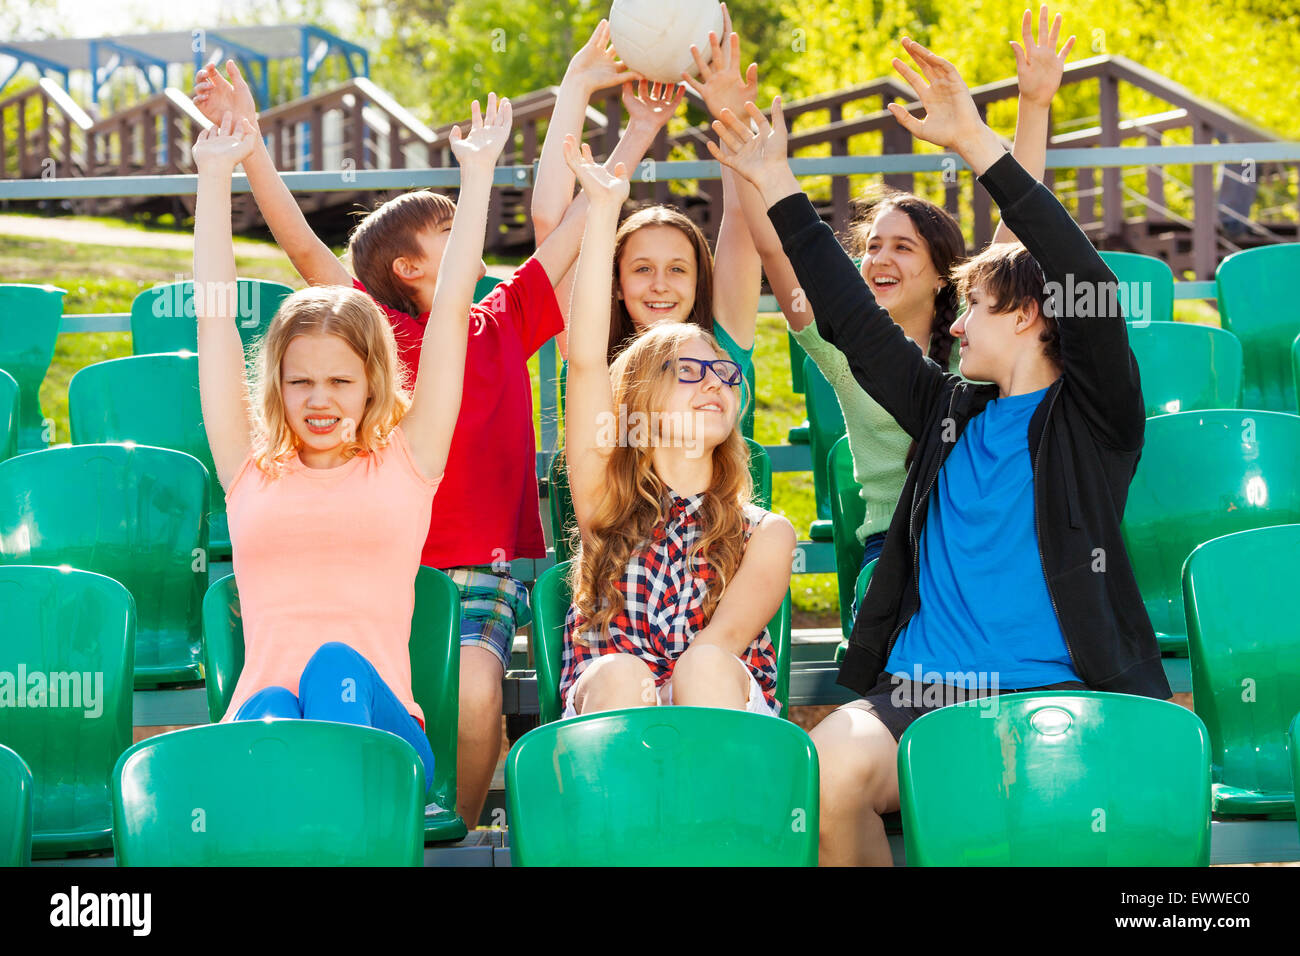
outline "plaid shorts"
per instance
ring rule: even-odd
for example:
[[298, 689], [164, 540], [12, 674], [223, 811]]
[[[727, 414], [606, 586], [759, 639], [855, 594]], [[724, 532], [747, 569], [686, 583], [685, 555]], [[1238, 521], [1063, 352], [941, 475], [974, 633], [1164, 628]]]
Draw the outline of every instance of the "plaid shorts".
[[501, 661], [503, 669], [508, 670], [516, 631], [532, 621], [528, 590], [524, 585], [507, 574], [492, 571], [489, 565], [445, 569], [457, 586], [461, 601], [461, 646], [478, 646], [491, 651]]

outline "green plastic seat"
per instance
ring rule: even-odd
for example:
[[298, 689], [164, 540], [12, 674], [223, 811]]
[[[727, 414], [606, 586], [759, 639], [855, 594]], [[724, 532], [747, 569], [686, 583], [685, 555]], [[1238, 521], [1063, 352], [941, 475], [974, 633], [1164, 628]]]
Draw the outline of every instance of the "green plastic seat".
[[1294, 811], [1295, 789], [1288, 762], [1287, 729], [1292, 718], [1300, 709], [1300, 627], [1292, 605], [1284, 598], [1300, 578], [1300, 523], [1234, 533], [1202, 544], [1190, 555], [1182, 572], [1195, 711], [1207, 725], [1211, 741], [1214, 812], [1223, 816], [1266, 815], [1290, 818]]
[[[855, 590], [857, 605], [860, 607], [879, 559], [874, 559], [861, 568], [856, 580]], [[842, 641], [837, 646], [834, 658], [835, 662], [842, 662], [847, 652], [849, 636], [851, 633], [853, 621], [850, 616], [849, 629]]]
[[[130, 593], [120, 583], [102, 575], [79, 570], [17, 565], [0, 567], [0, 671], [12, 676], [12, 693], [22, 687], [28, 705], [19, 707], [15, 698], [0, 705], [0, 743], [21, 755], [32, 772], [32, 853], [37, 857], [56, 857], [76, 852], [108, 849], [112, 844], [112, 809], [108, 783], [115, 760], [132, 742], [132, 668], [136, 609]], [[44, 674], [44, 706], [34, 706], [32, 676]]]
[[735, 710], [693, 707], [646, 707], [600, 713], [538, 727], [517, 741], [505, 761], [512, 866], [813, 866], [817, 863], [819, 806], [817, 754], [807, 733], [791, 722]]
[[20, 413], [20, 394], [18, 384], [12, 376], [0, 368], [0, 462], [18, 454], [19, 419]]
[[805, 383], [803, 373], [803, 363], [807, 357], [807, 353], [796, 339], [793, 333], [787, 327], [787, 340], [790, 362], [792, 390], [795, 394], [805, 394]]
[[489, 275], [477, 280], [474, 292], [474, 303], [481, 303], [503, 280]]
[[847, 434], [832, 444], [827, 465], [842, 633], [847, 639], [852, 627], [851, 599], [856, 579], [862, 566], [864, 548], [856, 534], [865, 518], [866, 507], [861, 487], [855, 479], [852, 455]]
[[18, 382], [21, 396], [19, 407], [21, 415], [18, 432], [18, 450], [25, 451], [48, 447], [50, 436], [45, 429], [45, 417], [40, 403], [39, 390], [53, 358], [61, 323], [65, 290], [48, 285], [7, 284], [0, 284], [0, 370], [7, 372]]
[[231, 723], [187, 728], [144, 740], [124, 753], [112, 773], [116, 862], [120, 866], [421, 866], [422, 858], [423, 771], [417, 751], [399, 736], [372, 728], [334, 722], [286, 719]]
[[833, 528], [828, 471], [828, 460], [831, 449], [838, 440], [846, 434], [846, 427], [840, 404], [833, 388], [811, 358], [806, 358], [804, 366], [805, 398], [808, 414], [810, 446], [817, 518], [810, 527], [810, 538], [814, 541], [833, 541]]
[[[426, 808], [423, 824], [426, 842], [456, 841], [464, 838], [468, 828], [456, 811], [460, 648], [460, 596], [454, 582], [442, 572], [422, 565], [416, 575], [414, 608], [409, 646], [413, 697], [424, 713], [426, 735], [435, 758], [434, 777], [427, 799], [437, 806]], [[244, 639], [237, 584], [231, 574], [211, 585], [203, 600], [204, 659], [209, 717], [214, 724], [225, 715], [244, 664]]]
[[753, 497], [758, 506], [769, 511], [772, 507], [773, 479], [771, 460], [765, 448], [753, 439], [747, 437], [745, 440], [750, 454], [749, 465], [753, 487]]
[[32, 793], [34, 785], [30, 769], [15, 751], [0, 744], [0, 867], [14, 867], [27, 866], [31, 862], [33, 819]]
[[[567, 561], [573, 556], [571, 545], [571, 533], [576, 524], [564, 457], [564, 449], [552, 456], [548, 471], [548, 492], [547, 499], [550, 524], [557, 562]], [[749, 465], [753, 489], [754, 500], [758, 506], [766, 510], [771, 509], [773, 482], [771, 461], [766, 449], [751, 438], [745, 438], [750, 457]]]
[[[191, 279], [179, 282], [161, 283], [137, 294], [132, 303], [130, 323], [133, 355], [184, 351], [198, 352], [197, 323], [194, 307], [194, 284]], [[282, 283], [264, 280], [242, 278], [238, 280], [238, 329], [247, 355], [251, 355], [251, 349], [265, 335], [283, 299], [293, 292], [292, 288]]]
[[1143, 326], [1151, 322], [1173, 322], [1174, 276], [1170, 266], [1159, 258], [1146, 255], [1122, 252], [1103, 251], [1098, 254], [1127, 290], [1139, 289], [1140, 303], [1145, 316], [1137, 317], [1131, 300], [1126, 316], [1131, 326]]
[[745, 371], [746, 389], [742, 390], [746, 402], [744, 414], [741, 416], [740, 425], [741, 434], [747, 439], [752, 439], [754, 434], [754, 425], [757, 405], [756, 394], [756, 371], [752, 362]]
[[1015, 694], [946, 706], [923, 715], [906, 729], [898, 750], [898, 778], [906, 857], [909, 866], [1207, 866], [1210, 860], [1209, 747], [1207, 730], [1195, 714], [1170, 702], [1132, 695], [1067, 691]]
[[[1300, 781], [1300, 712], [1291, 723], [1288, 734], [1290, 747], [1292, 777], [1293, 781]], [[1296, 819], [1300, 821], [1300, 783], [1295, 786], [1296, 793], [1295, 810]]]
[[571, 546], [571, 535], [576, 524], [563, 447], [552, 457], [548, 471], [548, 508], [556, 561], [566, 561], [572, 557]]
[[139, 355], [101, 362], [79, 370], [69, 383], [69, 420], [73, 444], [131, 442], [185, 452], [203, 463], [212, 479], [209, 483], [209, 560], [229, 560], [231, 552], [224, 491], [215, 477], [216, 471], [202, 418], [197, 355], [184, 353]]
[[1290, 289], [1288, 280], [1300, 272], [1300, 242], [1260, 247], [1232, 254], [1221, 262], [1216, 273], [1218, 307], [1223, 327], [1233, 332], [1242, 344], [1244, 356], [1244, 383], [1241, 407], [1290, 412], [1297, 410], [1297, 391], [1288, 350], [1300, 331], [1300, 307]]
[[[548, 568], [534, 583], [531, 600], [534, 617], [533, 626], [529, 640], [536, 674], [541, 723], [549, 723], [560, 719], [563, 709], [559, 688], [563, 656], [565, 618], [572, 600], [568, 580], [570, 563], [566, 561]], [[777, 684], [775, 692], [782, 716], [789, 716], [789, 690], [791, 647], [791, 599], [788, 590], [781, 606], [767, 627], [777, 653]]]
[[22, 455], [0, 463], [0, 564], [64, 565], [109, 576], [130, 590], [136, 605], [135, 688], [142, 689], [201, 681], [201, 604], [206, 585], [208, 470], [195, 458], [182, 452], [146, 446], [99, 444], [54, 448]]
[[[1128, 557], [1162, 652], [1186, 655], [1186, 627], [1182, 593], [1182, 567], [1196, 546], [1220, 536], [1259, 527], [1300, 522], [1300, 416], [1249, 410], [1208, 410], [1160, 416], [1147, 420], [1144, 449], [1130, 488], [1121, 528]], [[1108, 568], [1123, 556], [1105, 555]]]
[[1300, 335], [1298, 335], [1292, 345], [1292, 350], [1293, 380], [1296, 388], [1297, 402], [1296, 410], [1300, 413]]
[[1129, 343], [1137, 360], [1147, 416], [1216, 408], [1238, 408], [1240, 400], [1242, 377], [1242, 347], [1232, 333], [1214, 327], [1174, 322], [1162, 322], [1129, 329]]

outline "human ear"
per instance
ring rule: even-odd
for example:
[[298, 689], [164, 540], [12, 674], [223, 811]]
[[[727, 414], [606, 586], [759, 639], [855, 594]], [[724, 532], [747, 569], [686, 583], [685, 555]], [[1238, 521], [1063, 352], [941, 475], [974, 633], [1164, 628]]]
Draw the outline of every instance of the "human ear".
[[412, 263], [405, 257], [398, 257], [393, 262], [392, 269], [399, 279], [408, 280], [418, 277], [421, 273], [420, 269]]

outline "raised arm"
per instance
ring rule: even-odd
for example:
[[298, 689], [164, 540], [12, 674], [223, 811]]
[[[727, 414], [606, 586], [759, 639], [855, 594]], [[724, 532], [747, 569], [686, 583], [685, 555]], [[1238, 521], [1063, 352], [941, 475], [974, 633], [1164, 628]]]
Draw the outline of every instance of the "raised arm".
[[205, 117], [216, 123], [225, 112], [230, 112], [236, 121], [247, 120], [256, 134], [254, 150], [242, 161], [255, 201], [276, 241], [304, 280], [312, 285], [352, 285], [352, 277], [332, 251], [319, 239], [306, 221], [297, 202], [282, 180], [260, 134], [252, 93], [232, 59], [227, 64], [228, 79], [213, 64], [202, 68], [196, 76], [194, 101]]
[[613, 449], [608, 440], [608, 423], [615, 420], [612, 389], [606, 353], [610, 320], [610, 294], [614, 246], [620, 210], [630, 191], [626, 168], [620, 164], [611, 171], [595, 163], [585, 143], [580, 152], [576, 141], [571, 135], [565, 139], [565, 159], [580, 180], [591, 204], [576, 271], [570, 317], [569, 365], [566, 398], [566, 462], [576, 521], [585, 535], [593, 508], [603, 495], [606, 482], [606, 464]]
[[[628, 115], [628, 124], [614, 150], [604, 164], [606, 170], [613, 170], [620, 162], [628, 171], [637, 168], [659, 132], [676, 110], [684, 93], [685, 87], [662, 84], [650, 84], [643, 80], [635, 91], [631, 82], [624, 83], [622, 101]], [[574, 276], [573, 264], [576, 259], [589, 206], [589, 199], [585, 191], [570, 203], [560, 226], [544, 239], [535, 254], [551, 278], [562, 313], [567, 317]], [[561, 357], [567, 358], [567, 328], [556, 337]]]
[[[897, 59], [894, 63], [922, 97], [928, 116], [920, 122], [895, 103], [889, 108], [912, 133], [943, 148], [957, 150], [999, 206], [1005, 221], [1042, 268], [1048, 292], [1054, 293], [1061, 344], [1061, 363], [1064, 376], [1098, 439], [1120, 450], [1140, 449], [1146, 418], [1136, 363], [1128, 343], [1126, 324], [1116, 296], [1108, 293], [1117, 281], [1088, 239], [1054, 195], [1003, 151], [996, 136], [980, 119], [963, 81], [951, 63], [906, 38], [902, 43], [930, 80], [930, 84]], [[1087, 317], [1077, 317], [1064, 299], [1065, 289], [1091, 289], [1094, 306]]]
[[228, 490], [251, 448], [251, 430], [243, 348], [237, 327], [237, 286], [232, 239], [230, 186], [234, 168], [254, 147], [256, 134], [250, 124], [241, 120], [237, 129], [232, 114], [227, 111], [218, 125], [201, 131], [192, 152], [198, 173], [195, 215], [194, 268], [201, 410], [219, 482]]
[[641, 79], [641, 75], [628, 69], [617, 57], [610, 43], [610, 28], [607, 20], [602, 19], [587, 42], [574, 54], [563, 77], [542, 148], [530, 211], [537, 243], [539, 247], [562, 221], [573, 198], [575, 176], [564, 161], [563, 142], [569, 134], [581, 141], [589, 98], [599, 90]]
[[477, 100], [472, 103], [470, 132], [462, 137], [459, 126], [452, 129], [451, 146], [462, 172], [456, 212], [439, 272], [421, 349], [424, 360], [420, 362], [411, 405], [401, 423], [416, 462], [425, 476], [432, 478], [442, 475], [461, 406], [470, 309], [484, 242], [494, 166], [508, 140], [512, 121], [509, 100], [498, 101], [494, 92], [489, 94], [486, 112], [481, 114]]
[[[1049, 120], [1051, 103], [1060, 85], [1065, 62], [1076, 40], [1071, 34], [1058, 54], [1056, 47], [1061, 25], [1061, 14], [1057, 14], [1048, 31], [1049, 9], [1044, 4], [1039, 12], [1038, 39], [1034, 40], [1031, 11], [1025, 9], [1021, 24], [1023, 43], [1011, 42], [1016, 57], [1019, 94], [1016, 129], [1012, 152], [1018, 163], [1037, 180], [1042, 181], [1045, 172], [1046, 150], [1050, 133]], [[1018, 240], [1003, 218], [1000, 222], [991, 243], [1014, 242]]]
[[[754, 346], [758, 301], [761, 293], [762, 265], [756, 245], [741, 207], [741, 191], [752, 188], [725, 165], [722, 170], [723, 209], [714, 256], [714, 318], [740, 347], [748, 349]], [[715, 33], [709, 33], [710, 57], [707, 63], [695, 45], [690, 48], [699, 73], [698, 79], [683, 72], [683, 79], [701, 96], [713, 117], [718, 120], [726, 108], [739, 115], [744, 113], [744, 103], [755, 100], [757, 89], [757, 64], [751, 63], [743, 77], [740, 72], [740, 43], [738, 34], [733, 32], [729, 11], [723, 3], [723, 43]]]
[[714, 129], [719, 131], [721, 146], [708, 144], [716, 159], [735, 170], [757, 188], [797, 278], [796, 299], [805, 298], [813, 307], [820, 336], [844, 353], [857, 381], [912, 437], [917, 439], [946, 382], [947, 373], [925, 357], [920, 348], [909, 340], [875, 299], [852, 261], [800, 189], [787, 160], [785, 125], [779, 96], [773, 102], [771, 124], [753, 103], [746, 104], [747, 116], [757, 126], [758, 134], [728, 110]]

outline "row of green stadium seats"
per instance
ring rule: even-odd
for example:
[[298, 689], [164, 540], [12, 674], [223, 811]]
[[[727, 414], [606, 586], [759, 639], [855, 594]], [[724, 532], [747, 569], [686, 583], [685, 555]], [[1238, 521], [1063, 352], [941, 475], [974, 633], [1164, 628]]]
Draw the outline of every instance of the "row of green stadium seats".
[[[107, 848], [113, 843], [108, 773], [130, 742], [132, 671], [137, 604], [125, 587], [106, 576], [64, 567], [0, 566], [0, 589], [8, 614], [0, 645], [0, 673], [24, 702], [4, 700], [0, 712], [0, 743], [19, 752], [36, 771], [36, 854], [40, 856]], [[1190, 623], [1194, 707], [1209, 729], [1213, 810], [1221, 816], [1291, 816], [1294, 800], [1285, 733], [1288, 723], [1300, 709], [1300, 639], [1288, 610], [1276, 597], [1300, 569], [1300, 523], [1230, 534], [1197, 547], [1183, 570], [1183, 597]], [[428, 719], [427, 730], [436, 761], [431, 799], [440, 807], [455, 807], [459, 601], [453, 583], [442, 573], [423, 567], [418, 574], [410, 643], [413, 693]], [[210, 720], [221, 720], [242, 668], [243, 641], [237, 589], [231, 576], [210, 587], [203, 601], [203, 655]], [[535, 586], [533, 647], [543, 722], [553, 722], [560, 712], [558, 689], [567, 589], [563, 565], [545, 573]], [[788, 598], [771, 627], [778, 650], [778, 700], [788, 703], [790, 634]], [[449, 809], [424, 816], [425, 836], [430, 842], [463, 838], [466, 825]]]
[[[1210, 857], [1212, 735], [1196, 715], [1168, 702], [1133, 696], [1084, 692], [1016, 694], [946, 707], [917, 719], [899, 742], [898, 779], [906, 857], [909, 865], [1205, 866]], [[811, 739], [796, 724], [738, 711], [673, 706], [615, 711], [547, 724], [520, 738], [506, 758], [506, 782], [512, 861], [516, 865], [813, 865], [818, 861], [819, 765]], [[301, 719], [213, 725], [163, 734], [125, 750], [107, 775], [117, 865], [419, 865], [423, 859], [422, 768], [414, 748], [394, 734], [349, 725]], [[30, 858], [41, 784], [17, 751], [0, 745], [0, 865], [24, 865]], [[1289, 724], [1289, 774], [1300, 780], [1299, 714]]]

